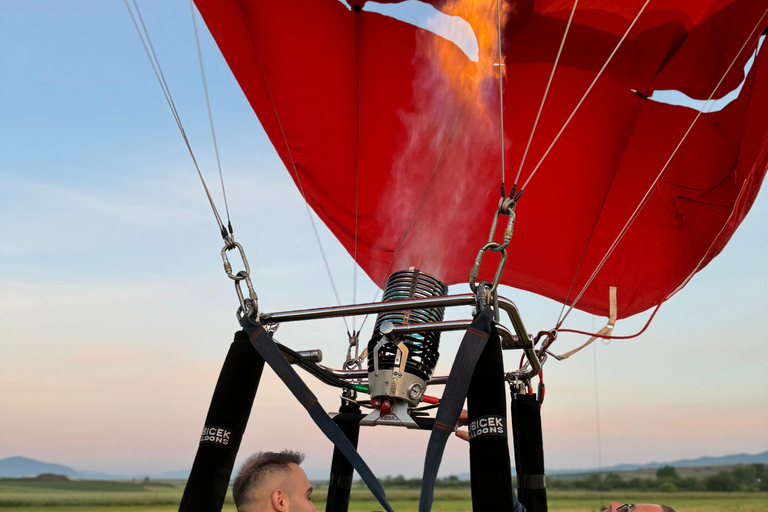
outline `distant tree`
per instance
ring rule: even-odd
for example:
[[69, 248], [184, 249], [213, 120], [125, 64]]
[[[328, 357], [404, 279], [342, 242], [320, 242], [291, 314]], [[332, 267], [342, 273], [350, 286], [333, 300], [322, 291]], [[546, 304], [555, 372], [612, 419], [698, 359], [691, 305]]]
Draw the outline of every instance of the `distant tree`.
[[739, 486], [732, 473], [724, 472], [721, 471], [717, 474], [706, 479], [706, 489], [710, 491], [727, 492], [739, 490]]
[[688, 491], [699, 490], [702, 484], [698, 478], [691, 476], [692, 477], [679, 478], [675, 483], [676, 487], [680, 490]]
[[756, 482], [758, 477], [757, 474], [757, 469], [755, 465], [746, 465], [738, 466], [734, 469], [732, 473], [736, 482], [741, 485], [746, 486], [753, 486]]
[[46, 473], [37, 475], [36, 479], [42, 481], [53, 482], [70, 481], [69, 477], [60, 474]]
[[606, 475], [603, 480], [603, 486], [607, 490], [618, 489], [622, 489], [627, 487], [627, 482], [624, 481], [619, 474], [615, 472], [611, 472]]
[[547, 487], [553, 489], [558, 489], [565, 490], [573, 488], [573, 481], [568, 479], [558, 478], [553, 478], [547, 477]]
[[656, 478], [660, 480], [663, 479], [670, 479], [672, 482], [680, 478], [674, 466], [667, 465], [660, 468], [656, 471]]
[[142, 482], [142, 485], [148, 485], [150, 484], [150, 480], [148, 476], [145, 476], [145, 477]]
[[659, 491], [664, 492], [676, 492], [679, 490], [678, 489], [674, 483], [670, 482], [663, 482], [659, 487]]
[[599, 490], [603, 482], [600, 474], [596, 473], [591, 473], [587, 478], [574, 481], [574, 487], [592, 490]]

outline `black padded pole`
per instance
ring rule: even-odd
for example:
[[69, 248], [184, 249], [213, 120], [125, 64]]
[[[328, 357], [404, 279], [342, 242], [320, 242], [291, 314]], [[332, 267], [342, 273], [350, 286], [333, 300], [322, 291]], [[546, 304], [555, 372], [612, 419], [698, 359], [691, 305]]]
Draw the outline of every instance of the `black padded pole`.
[[[350, 493], [353, 479], [354, 469], [350, 463], [338, 448], [334, 447], [326, 506], [326, 512], [348, 512]], [[354, 447], [358, 446], [360, 426], [359, 422], [337, 422], [341, 430]], [[360, 405], [342, 399], [342, 403], [339, 410], [340, 414], [350, 413], [360, 414]]]
[[235, 333], [235, 340], [231, 345], [220, 374], [211, 402], [192, 469], [179, 508], [179, 512], [213, 512], [221, 510], [227, 491], [235, 460], [249, 417], [264, 365], [264, 360], [255, 350], [244, 331]]
[[487, 343], [479, 358], [470, 382], [467, 398], [468, 403], [470, 467], [473, 512], [482, 512], [519, 511], [519, 505], [514, 497], [507, 431], [507, 409], [501, 345], [497, 330], [493, 328]]
[[517, 473], [518, 489], [519, 498], [529, 512], [548, 512], [545, 482], [544, 460], [540, 408], [540, 403], [535, 395], [518, 394], [512, 391], [512, 422], [515, 452], [515, 464]]

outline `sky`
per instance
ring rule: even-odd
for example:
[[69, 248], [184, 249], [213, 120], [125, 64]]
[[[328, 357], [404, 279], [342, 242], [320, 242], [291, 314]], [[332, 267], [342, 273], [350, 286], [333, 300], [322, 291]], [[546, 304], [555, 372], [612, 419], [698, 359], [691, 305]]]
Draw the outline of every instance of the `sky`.
[[[0, 458], [17, 455], [110, 473], [157, 473], [190, 467], [216, 379], [235, 330], [237, 299], [220, 261], [221, 240], [199, 181], [123, 3], [98, 1], [0, 2], [0, 418]], [[768, 198], [763, 190], [746, 219], [722, 253], [663, 307], [645, 334], [629, 341], [597, 342], [568, 361], [546, 363], [547, 398], [542, 409], [546, 466], [555, 470], [768, 451], [768, 341], [763, 322], [768, 306]], [[333, 305], [335, 300], [303, 202], [206, 29], [197, 18], [233, 226], [248, 258], [264, 312]], [[166, 0], [139, 4], [184, 125], [219, 206], [221, 202], [188, 1]], [[322, 471], [329, 467], [332, 447], [269, 369], [263, 377], [238, 460], [257, 450], [291, 448], [307, 452], [306, 468]], [[378, 475], [420, 475], [428, 433], [378, 427], [361, 432], [360, 452]], [[282, 326], [277, 337], [293, 349], [322, 348], [327, 365], [340, 366], [348, 340], [340, 319]], [[371, 301], [377, 290], [321, 222], [316, 222], [342, 302]], [[529, 293], [503, 287], [502, 294], [516, 302], [530, 331], [551, 328], [561, 305]], [[468, 472], [468, 446], [451, 438], [441, 470], [443, 475]], [[437, 374], [447, 374], [461, 336], [444, 334]], [[434, 13], [407, 4], [399, 15], [434, 29]], [[338, 407], [338, 392], [309, 378], [308, 382], [329, 411]], [[579, 313], [569, 316], [571, 328], [600, 329], [606, 320]], [[617, 323], [615, 335], [633, 334], [645, 323], [647, 313]], [[580, 337], [562, 337], [557, 343], [563, 351], [584, 342]], [[505, 364], [511, 368], [519, 354], [506, 353]], [[467, 285], [455, 285], [450, 292], [467, 293]]]

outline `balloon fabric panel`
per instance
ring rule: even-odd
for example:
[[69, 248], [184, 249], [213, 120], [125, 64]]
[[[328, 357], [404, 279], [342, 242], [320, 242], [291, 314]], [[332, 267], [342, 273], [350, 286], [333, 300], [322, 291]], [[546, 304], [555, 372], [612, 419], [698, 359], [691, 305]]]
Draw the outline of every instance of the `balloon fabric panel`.
[[[478, 250], [486, 238], [497, 203], [500, 177], [497, 68], [469, 60], [453, 42], [404, 22], [363, 9], [349, 9], [336, 0], [195, 0], [204, 19], [285, 166], [310, 205], [376, 284], [393, 272], [413, 265], [451, 284], [465, 282]], [[570, 303], [591, 279], [577, 307], [591, 313], [607, 315], [609, 286], [618, 287], [618, 318], [640, 313], [664, 300], [721, 250], [752, 204], [768, 167], [768, 77], [759, 54], [736, 100], [721, 111], [702, 115], [670, 164], [664, 167], [698, 112], [646, 98], [656, 90], [675, 89], [699, 99], [723, 96], [744, 81], [743, 69], [763, 28], [749, 35], [764, 16], [767, 2], [652, 0], [532, 179], [518, 207], [515, 231], [502, 283]], [[505, 155], [507, 191], [514, 180], [570, 14], [571, 2], [520, 1], [510, 4], [503, 39]], [[519, 182], [526, 181], [645, 2], [580, 1]], [[462, 15], [465, 1], [429, 1], [446, 13]], [[483, 263], [480, 279], [491, 278], [496, 262], [490, 254]], [[639, 213], [607, 259], [605, 255], [640, 205]]]

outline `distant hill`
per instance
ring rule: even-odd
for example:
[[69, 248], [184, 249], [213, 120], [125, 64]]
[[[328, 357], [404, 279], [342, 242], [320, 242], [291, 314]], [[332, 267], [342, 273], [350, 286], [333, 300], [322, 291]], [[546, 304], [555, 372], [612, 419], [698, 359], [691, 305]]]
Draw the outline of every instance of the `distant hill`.
[[0, 478], [17, 478], [35, 476], [42, 474], [55, 474], [82, 479], [99, 480], [117, 480], [142, 479], [146, 476], [157, 480], [180, 479], [185, 480], [189, 475], [189, 469], [175, 471], [156, 474], [148, 473], [124, 474], [114, 474], [97, 471], [83, 470], [77, 470], [64, 465], [44, 462], [24, 457], [15, 456], [0, 460]]
[[64, 475], [71, 477], [82, 477], [81, 473], [74, 469], [60, 464], [51, 463], [47, 463], [19, 456], [0, 459], [0, 477], [9, 478], [14, 478], [30, 476], [36, 476], [44, 473]]
[[[11, 457], [0, 460], [0, 478], [16, 478], [28, 476], [36, 476], [43, 473], [50, 473], [64, 475], [71, 477], [105, 480], [120, 480], [136, 478], [143, 478], [147, 476], [152, 479], [186, 479], [189, 475], [189, 469], [180, 470], [156, 474], [149, 473], [117, 475], [94, 471], [78, 470], [59, 464], [47, 463], [23, 457]], [[719, 466], [760, 463], [768, 464], [768, 451], [756, 454], [740, 454], [717, 457], [702, 457], [695, 459], [684, 459], [668, 462], [652, 462], [644, 464], [624, 464], [600, 468], [600, 472], [634, 471], [644, 469], [653, 469], [668, 465], [680, 468], [689, 467]], [[597, 472], [597, 468], [589, 469], [547, 469], [547, 475], [572, 475]], [[327, 480], [329, 469], [306, 468], [310, 480]], [[469, 472], [456, 475], [462, 480], [469, 479]]]
[[[709, 457], [707, 456], [694, 459], [684, 459], [668, 462], [652, 462], [644, 464], [623, 464], [607, 467], [600, 468], [601, 472], [633, 471], [641, 469], [653, 469], [662, 467], [667, 465], [677, 467], [695, 467], [748, 464], [761, 463], [768, 464], [768, 451], [756, 454], [740, 454], [717, 457]], [[547, 470], [547, 473], [552, 475], [565, 474], [590, 473], [597, 471], [597, 468], [587, 469]]]

